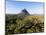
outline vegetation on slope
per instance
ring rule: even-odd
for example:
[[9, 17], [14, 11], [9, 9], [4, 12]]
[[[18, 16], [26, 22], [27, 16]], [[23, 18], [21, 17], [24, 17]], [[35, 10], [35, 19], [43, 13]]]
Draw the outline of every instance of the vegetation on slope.
[[5, 26], [6, 30], [6, 33], [9, 34], [14, 34], [27, 33], [33, 33], [40, 32], [44, 32], [44, 17], [39, 15], [40, 16], [33, 15], [29, 16], [31, 15], [24, 16], [26, 15], [6, 15], [6, 22], [5, 20], [6, 24]]

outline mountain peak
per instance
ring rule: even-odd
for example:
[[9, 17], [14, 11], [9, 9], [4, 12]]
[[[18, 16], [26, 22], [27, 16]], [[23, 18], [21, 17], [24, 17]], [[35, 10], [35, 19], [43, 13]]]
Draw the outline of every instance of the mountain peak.
[[24, 8], [22, 11], [22, 14], [29, 15], [28, 11]]

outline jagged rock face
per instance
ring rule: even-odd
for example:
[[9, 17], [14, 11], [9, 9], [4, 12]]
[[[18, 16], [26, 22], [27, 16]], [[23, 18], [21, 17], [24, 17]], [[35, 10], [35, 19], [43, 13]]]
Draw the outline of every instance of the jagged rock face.
[[21, 12], [21, 14], [28, 15], [29, 15], [28, 11], [25, 9], [24, 8]]

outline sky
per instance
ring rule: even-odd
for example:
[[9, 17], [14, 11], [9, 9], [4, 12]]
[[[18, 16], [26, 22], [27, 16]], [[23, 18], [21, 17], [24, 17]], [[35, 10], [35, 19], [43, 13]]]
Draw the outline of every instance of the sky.
[[21, 13], [21, 11], [25, 8], [29, 13], [30, 14], [43, 14], [43, 7], [44, 3], [42, 2], [32, 2], [22, 1], [18, 1], [10, 0], [6, 0], [6, 14], [17, 14]]

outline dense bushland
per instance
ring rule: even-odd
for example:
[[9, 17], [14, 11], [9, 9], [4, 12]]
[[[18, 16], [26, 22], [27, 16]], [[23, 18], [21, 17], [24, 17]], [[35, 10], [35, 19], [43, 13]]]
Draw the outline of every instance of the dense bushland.
[[36, 16], [38, 15], [26, 15], [28, 16], [22, 15], [6, 15], [5, 23], [6, 33], [7, 34], [15, 34], [28, 33], [33, 33], [40, 32], [44, 32], [44, 17], [40, 15]]

